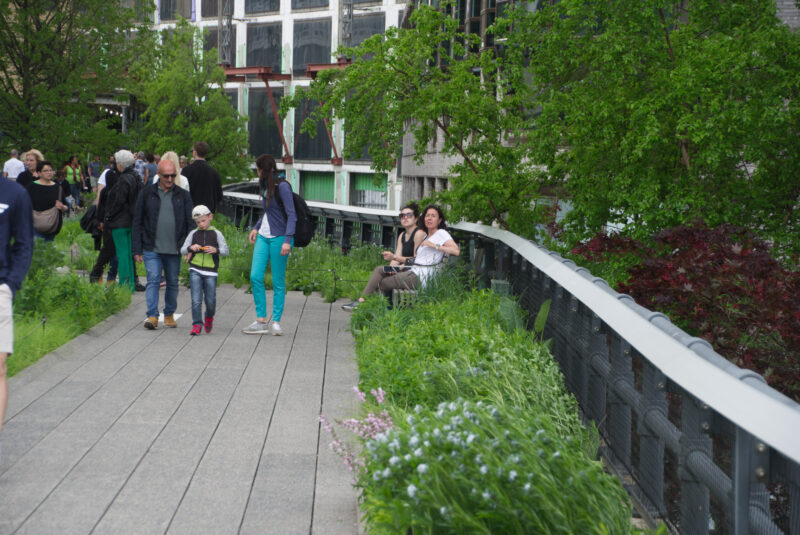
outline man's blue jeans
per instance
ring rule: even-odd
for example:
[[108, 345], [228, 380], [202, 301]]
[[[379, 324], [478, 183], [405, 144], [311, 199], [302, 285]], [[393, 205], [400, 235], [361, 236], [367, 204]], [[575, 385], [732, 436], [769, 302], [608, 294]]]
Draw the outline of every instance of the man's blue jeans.
[[217, 276], [204, 275], [190, 268], [189, 273], [191, 290], [192, 308], [192, 319], [193, 325], [203, 325], [202, 305], [204, 296], [206, 309], [205, 318], [214, 317], [216, 305], [216, 290]]
[[143, 251], [143, 258], [147, 276], [147, 281], [145, 294], [147, 310], [147, 317], [158, 317], [159, 288], [161, 281], [161, 273], [163, 268], [166, 284], [163, 314], [167, 316], [172, 315], [177, 308], [178, 280], [180, 265], [180, 254], [163, 254], [150, 251]]

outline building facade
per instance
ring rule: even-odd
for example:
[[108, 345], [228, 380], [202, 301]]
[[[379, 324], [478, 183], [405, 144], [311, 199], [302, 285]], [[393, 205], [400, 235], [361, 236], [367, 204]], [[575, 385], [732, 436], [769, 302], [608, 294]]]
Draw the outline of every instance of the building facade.
[[357, 159], [341, 159], [346, 137], [340, 120], [329, 125], [319, 124], [314, 138], [299, 131], [302, 123], [315, 106], [311, 103], [289, 112], [277, 125], [273, 105], [279, 107], [281, 98], [311, 83], [313, 72], [308, 72], [308, 65], [336, 64], [335, 54], [340, 45], [355, 46], [368, 37], [400, 24], [405, 6], [403, 1], [385, 0], [158, 0], [154, 20], [155, 29], [161, 30], [174, 26], [179, 16], [206, 30], [205, 49], [217, 48], [220, 43], [231, 43], [225, 53], [230, 73], [242, 73], [258, 67], [269, 67], [272, 75], [269, 80], [250, 75], [230, 76], [225, 90], [236, 109], [248, 118], [250, 152], [254, 157], [264, 153], [273, 154], [294, 186], [306, 199], [365, 207], [396, 209], [399, 205], [402, 194], [396, 172], [376, 174], [367, 155]]

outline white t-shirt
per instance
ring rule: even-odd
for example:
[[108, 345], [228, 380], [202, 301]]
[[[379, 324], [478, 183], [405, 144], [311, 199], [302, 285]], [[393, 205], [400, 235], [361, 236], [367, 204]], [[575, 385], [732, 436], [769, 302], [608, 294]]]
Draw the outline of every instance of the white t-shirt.
[[[420, 246], [417, 251], [415, 262], [411, 269], [417, 276], [420, 281], [420, 284], [424, 287], [426, 283], [436, 272], [441, 265], [445, 253], [432, 247], [426, 246]], [[452, 239], [451, 235], [444, 229], [438, 229], [433, 235], [425, 238], [437, 245], [442, 245]]]
[[271, 231], [266, 212], [264, 212], [259, 230], [259, 235], [260, 235], [266, 238], [271, 238], [276, 237], [271, 234]]
[[3, 171], [9, 179], [16, 180], [19, 174], [25, 171], [26, 167], [25, 164], [16, 158], [12, 158], [4, 163]]

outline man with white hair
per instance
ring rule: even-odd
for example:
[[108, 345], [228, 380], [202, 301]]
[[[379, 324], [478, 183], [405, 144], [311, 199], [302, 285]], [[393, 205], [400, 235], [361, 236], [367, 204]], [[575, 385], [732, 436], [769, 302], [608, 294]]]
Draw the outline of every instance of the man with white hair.
[[143, 185], [134, 170], [134, 156], [129, 150], [120, 150], [114, 155], [118, 171], [121, 173], [107, 193], [104, 225], [110, 228], [115, 247], [118, 263], [119, 286], [126, 285], [132, 293], [135, 288], [135, 273], [132, 254], [132, 246], [131, 235], [136, 202]]
[[11, 158], [4, 163], [3, 172], [3, 176], [8, 179], [16, 180], [19, 174], [25, 171], [25, 164], [18, 159], [19, 152], [15, 149], [12, 149], [10, 153]]

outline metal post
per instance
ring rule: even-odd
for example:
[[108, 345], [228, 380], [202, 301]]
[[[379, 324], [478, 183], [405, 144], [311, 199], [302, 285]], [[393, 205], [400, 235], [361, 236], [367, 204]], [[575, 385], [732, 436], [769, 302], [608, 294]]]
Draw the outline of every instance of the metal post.
[[607, 400], [607, 391], [605, 381], [590, 364], [596, 358], [608, 363], [608, 349], [605, 336], [602, 332], [602, 323], [596, 314], [592, 314], [589, 324], [590, 334], [588, 338], [588, 358], [590, 363], [588, 370], [588, 399], [585, 409], [587, 414], [595, 423], [601, 435], [605, 435], [606, 427], [605, 411]]
[[611, 336], [611, 343], [610, 347], [612, 372], [609, 382], [612, 387], [609, 393], [609, 434], [610, 444], [618, 462], [628, 469], [631, 465], [631, 429], [632, 425], [631, 408], [613, 391], [613, 386], [618, 383], [627, 383], [632, 387], [634, 383], [631, 362], [631, 346], [614, 332]]
[[708, 458], [712, 458], [712, 445], [711, 440], [706, 434], [710, 427], [710, 412], [707, 406], [701, 405], [691, 394], [685, 393], [682, 398], [681, 435], [680, 443], [679, 474], [681, 482], [681, 526], [686, 533], [699, 534], [708, 533], [709, 525], [709, 490], [697, 478], [687, 466], [687, 458], [696, 452], [707, 454]]
[[[640, 483], [643, 491], [659, 513], [665, 512], [663, 496], [664, 492], [664, 441], [655, 431], [648, 426], [648, 420], [652, 413], [660, 413], [667, 416], [666, 381], [666, 376], [659, 370], [651, 365], [647, 360], [640, 357], [642, 364], [642, 399], [638, 421], [639, 447], [639, 459], [638, 468]], [[690, 530], [686, 533], [695, 533]]]

